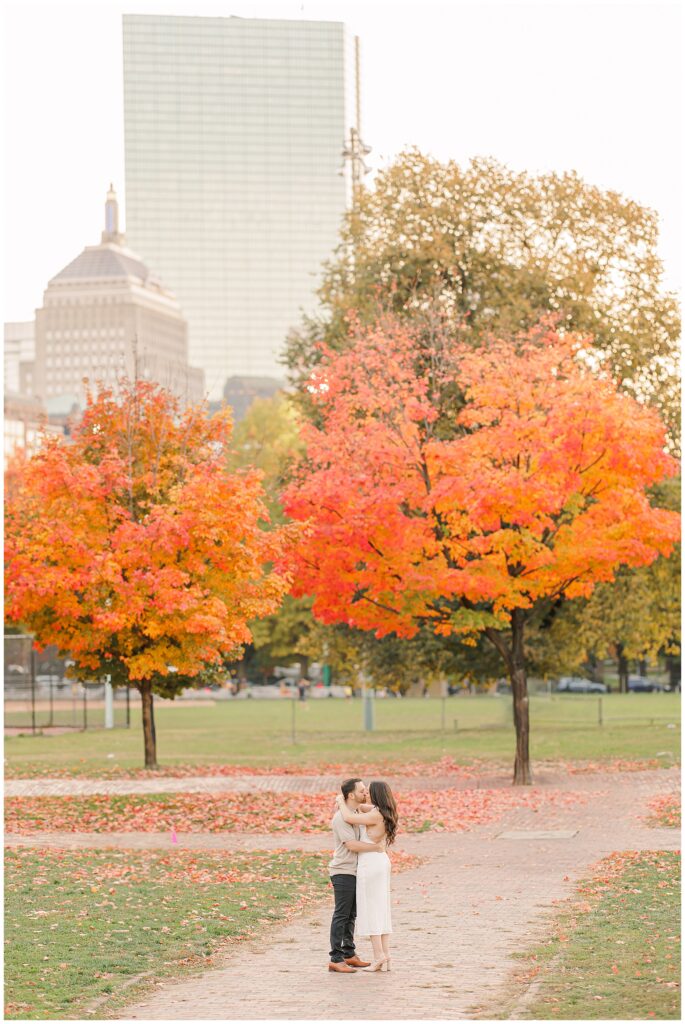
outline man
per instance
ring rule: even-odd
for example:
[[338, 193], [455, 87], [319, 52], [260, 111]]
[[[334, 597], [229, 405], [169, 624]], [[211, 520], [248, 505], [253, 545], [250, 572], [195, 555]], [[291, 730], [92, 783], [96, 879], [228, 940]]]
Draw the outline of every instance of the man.
[[[356, 880], [358, 852], [380, 852], [383, 848], [378, 844], [360, 842], [358, 828], [345, 822], [337, 809], [331, 823], [335, 844], [335, 852], [329, 864], [329, 872], [335, 895], [335, 907], [331, 923], [330, 938], [331, 949], [328, 970], [340, 973], [356, 973], [356, 968], [369, 966], [369, 962], [362, 961], [355, 953], [354, 930], [356, 916]], [[340, 788], [348, 808], [358, 813], [360, 806], [368, 801], [368, 793], [361, 779], [353, 778], [345, 781]]]

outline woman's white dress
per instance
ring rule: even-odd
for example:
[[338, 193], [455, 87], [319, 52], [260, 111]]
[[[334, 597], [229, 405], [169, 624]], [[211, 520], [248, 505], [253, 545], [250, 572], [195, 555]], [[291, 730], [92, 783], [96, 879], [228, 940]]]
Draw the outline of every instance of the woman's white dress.
[[[390, 883], [391, 873], [391, 862], [386, 852], [359, 852], [357, 867], [356, 900], [356, 935], [367, 937], [373, 935], [389, 934], [392, 932]], [[360, 842], [373, 842], [368, 836], [365, 824], [360, 826]]]

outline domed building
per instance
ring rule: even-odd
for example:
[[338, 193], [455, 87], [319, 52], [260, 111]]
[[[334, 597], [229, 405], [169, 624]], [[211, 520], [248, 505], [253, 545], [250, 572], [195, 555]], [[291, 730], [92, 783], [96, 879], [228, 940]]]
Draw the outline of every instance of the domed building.
[[43, 306], [36, 311], [34, 393], [48, 406], [61, 399], [72, 401], [75, 397], [85, 405], [85, 377], [93, 391], [99, 383], [113, 388], [124, 377], [154, 380], [174, 393], [185, 406], [204, 399], [204, 371], [188, 366], [188, 325], [176, 297], [165, 287], [139, 256], [126, 246], [124, 236], [119, 230], [118, 201], [111, 185], [105, 203], [105, 225], [100, 244], [86, 247], [81, 254], [50, 280], [44, 293]]

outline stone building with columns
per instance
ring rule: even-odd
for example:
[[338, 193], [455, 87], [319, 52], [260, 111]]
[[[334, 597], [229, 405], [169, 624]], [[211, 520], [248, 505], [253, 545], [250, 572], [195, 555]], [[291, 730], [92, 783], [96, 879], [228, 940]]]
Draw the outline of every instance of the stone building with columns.
[[136, 253], [129, 249], [119, 228], [118, 202], [111, 186], [105, 203], [105, 226], [99, 245], [89, 246], [48, 283], [41, 308], [36, 311], [33, 393], [47, 404], [58, 398], [74, 398], [82, 407], [85, 403], [85, 377], [93, 390], [99, 383], [114, 388], [123, 377], [151, 379], [172, 391], [186, 406], [204, 399], [204, 372], [188, 365], [188, 326], [178, 301]]

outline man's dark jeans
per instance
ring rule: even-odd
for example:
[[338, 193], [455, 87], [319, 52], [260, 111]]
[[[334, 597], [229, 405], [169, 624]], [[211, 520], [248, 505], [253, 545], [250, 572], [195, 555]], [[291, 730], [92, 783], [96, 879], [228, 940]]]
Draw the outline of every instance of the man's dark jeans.
[[330, 938], [331, 949], [330, 958], [332, 962], [339, 963], [355, 955], [354, 934], [354, 929], [356, 918], [356, 875], [337, 874], [331, 876], [335, 897], [335, 908], [331, 923]]

